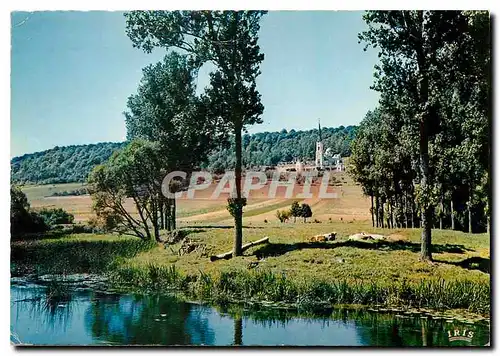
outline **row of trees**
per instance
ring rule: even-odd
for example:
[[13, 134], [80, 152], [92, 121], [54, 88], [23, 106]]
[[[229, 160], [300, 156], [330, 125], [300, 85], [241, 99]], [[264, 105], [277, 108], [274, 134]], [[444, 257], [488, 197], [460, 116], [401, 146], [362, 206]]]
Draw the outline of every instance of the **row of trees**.
[[379, 50], [380, 64], [375, 66], [375, 80], [373, 88], [381, 93], [378, 107], [367, 113], [358, 130], [356, 138], [353, 142], [350, 171], [354, 179], [362, 185], [364, 193], [372, 198], [372, 225], [384, 227], [422, 227], [422, 259], [431, 260], [431, 229], [435, 227], [461, 229], [471, 232], [489, 229], [490, 195], [490, 18], [488, 12], [476, 11], [369, 11], [363, 16], [369, 29], [359, 35], [360, 41]]

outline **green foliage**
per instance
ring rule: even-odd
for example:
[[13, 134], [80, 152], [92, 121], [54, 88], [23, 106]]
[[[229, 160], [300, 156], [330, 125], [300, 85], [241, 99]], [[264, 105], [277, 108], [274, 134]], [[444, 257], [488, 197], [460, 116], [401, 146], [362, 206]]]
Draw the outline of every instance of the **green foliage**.
[[52, 184], [74, 182], [85, 182], [90, 172], [95, 166], [103, 163], [117, 150], [123, 147], [126, 143], [114, 143], [105, 142], [95, 144], [58, 147], [48, 150], [16, 157], [11, 160], [11, 181], [20, 184]]
[[37, 212], [43, 219], [48, 226], [51, 226], [59, 224], [72, 224], [74, 221], [74, 215], [67, 212], [61, 208], [53, 208], [49, 209], [45, 208]]
[[[163, 201], [161, 186], [163, 178], [166, 173], [162, 161], [162, 150], [158, 144], [142, 140], [134, 140], [121, 150], [117, 152], [103, 165], [96, 167], [89, 178], [89, 189], [92, 193], [93, 203], [93, 208], [98, 218], [102, 219], [110, 230], [123, 234], [130, 234], [145, 239], [159, 239], [159, 225], [158, 206]], [[127, 198], [132, 198], [139, 217], [134, 216], [125, 209], [124, 205]]]
[[36, 212], [30, 211], [30, 206], [26, 196], [18, 186], [11, 185], [10, 190], [11, 201], [10, 212], [10, 229], [12, 237], [17, 237], [27, 233], [35, 233], [47, 231], [48, 227], [43, 218], [38, 214]]
[[94, 235], [90, 241], [76, 238], [70, 238], [54, 240], [46, 240], [23, 242], [12, 244], [11, 249], [11, 263], [13, 275], [31, 273], [39, 275], [50, 273], [60, 274], [83, 273], [104, 273], [114, 265], [120, 259], [133, 257], [156, 246], [154, 242], [128, 238], [123, 238], [119, 240], [96, 240]]
[[158, 143], [160, 148], [163, 152], [163, 164], [166, 169], [189, 171], [198, 166], [207, 159], [207, 155], [225, 139], [226, 132], [223, 125], [216, 119], [209, 116], [209, 102], [202, 97], [196, 95], [196, 80], [197, 70], [185, 55], [181, 55], [176, 52], [169, 52], [162, 61], [143, 69], [143, 75], [136, 94], [129, 96], [127, 104], [127, 110], [125, 114], [128, 140], [142, 139]]
[[58, 196], [76, 196], [85, 195], [89, 194], [88, 189], [84, 187], [84, 188], [77, 189], [71, 190], [66, 190], [59, 192], [54, 192], [51, 196], [57, 197]]
[[304, 218], [304, 222], [307, 220], [305, 219], [312, 217], [313, 213], [311, 208], [308, 204], [304, 203], [303, 203], [300, 208], [300, 216]]
[[[279, 132], [267, 132], [243, 135], [242, 142], [242, 156], [245, 167], [249, 168], [261, 166], [273, 166], [280, 162], [291, 162], [297, 159], [308, 161], [314, 160], [315, 154], [315, 144], [318, 139], [318, 130], [298, 131], [292, 130], [282, 130]], [[350, 156], [351, 150], [350, 145], [356, 134], [356, 126], [341, 126], [337, 128], [321, 128], [325, 151], [328, 147], [335, 153], [339, 153], [343, 157]], [[208, 163], [203, 166], [213, 172], [219, 172], [234, 167], [235, 158], [234, 153], [234, 143], [230, 147], [214, 151], [208, 158]]]
[[172, 266], [157, 267], [150, 265], [145, 267], [118, 267], [113, 274], [113, 282], [119, 286], [128, 286], [135, 289], [149, 289], [157, 291], [167, 291], [176, 290], [184, 292], [187, 296], [222, 304], [245, 301], [250, 302], [283, 303], [303, 309], [328, 308], [337, 305], [373, 305], [389, 307], [416, 308], [428, 308], [436, 310], [464, 309], [477, 313], [489, 313], [490, 308], [489, 284], [466, 281], [454, 281], [434, 280], [415, 282], [399, 281], [389, 286], [360, 281], [350, 281], [343, 279], [333, 282], [310, 280], [298, 281], [288, 277], [284, 273], [278, 274], [263, 270], [249, 271], [235, 271], [221, 272], [214, 277], [203, 273], [199, 276], [183, 276]]
[[298, 202], [299, 201], [294, 201], [291, 206], [290, 211], [290, 215], [293, 217], [295, 222], [296, 217], [301, 217], [302, 213], [302, 211], [301, 207]]
[[290, 217], [291, 215], [291, 211], [289, 210], [277, 210], [276, 212], [276, 216], [281, 223], [283, 223], [287, 221]]
[[239, 198], [241, 199], [235, 198], [228, 198], [228, 200], [227, 209], [231, 216], [236, 216], [237, 214], [241, 214], [243, 211], [243, 207], [247, 205], [247, 199], [245, 198]]
[[439, 226], [448, 227], [454, 216], [454, 228], [472, 231], [484, 231], [489, 212], [486, 206], [490, 203], [489, 160], [491, 143], [489, 139], [490, 75], [490, 54], [489, 13], [484, 11], [368, 11], [363, 17], [369, 28], [359, 35], [360, 41], [379, 50], [380, 63], [375, 66], [374, 83], [373, 88], [381, 93], [378, 107], [368, 113], [360, 126], [352, 148], [349, 171], [355, 180], [362, 185], [364, 193], [375, 199], [374, 216], [377, 226], [386, 225], [385, 216], [389, 227], [406, 227], [418, 217], [425, 236], [423, 248], [430, 243], [430, 230], [439, 219]]

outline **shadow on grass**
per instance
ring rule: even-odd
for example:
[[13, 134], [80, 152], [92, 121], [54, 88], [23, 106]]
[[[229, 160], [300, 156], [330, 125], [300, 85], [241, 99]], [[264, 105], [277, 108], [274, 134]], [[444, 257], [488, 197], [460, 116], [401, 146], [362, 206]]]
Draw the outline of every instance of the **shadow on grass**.
[[[257, 249], [253, 254], [258, 258], [264, 258], [270, 256], [280, 256], [292, 251], [306, 249], [333, 249], [341, 247], [350, 247], [364, 249], [388, 251], [393, 251], [404, 250], [414, 252], [420, 252], [421, 244], [407, 241], [377, 241], [373, 242], [355, 241], [343, 241], [341, 242], [312, 242], [301, 242], [292, 244], [274, 243], [276, 244], [270, 243]], [[432, 246], [432, 253], [463, 253], [466, 251], [472, 251], [463, 245], [449, 244], [439, 245], [436, 244]]]
[[478, 270], [484, 273], [490, 274], [490, 258], [475, 257], [471, 257], [464, 260], [456, 262], [453, 262], [441, 260], [434, 260], [435, 262], [448, 264], [460, 267], [471, 270]]

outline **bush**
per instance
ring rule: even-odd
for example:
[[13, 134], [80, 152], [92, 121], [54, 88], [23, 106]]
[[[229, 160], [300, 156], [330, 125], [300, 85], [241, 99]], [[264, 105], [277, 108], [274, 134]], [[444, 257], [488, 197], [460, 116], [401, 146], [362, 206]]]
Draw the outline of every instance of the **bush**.
[[111, 212], [106, 212], [104, 213], [100, 213], [99, 216], [93, 216], [88, 220], [87, 225], [91, 228], [93, 232], [98, 233], [110, 232], [115, 231], [121, 218]]
[[88, 189], [84, 187], [84, 188], [77, 189], [73, 190], [67, 191], [66, 190], [61, 192], [54, 192], [51, 196], [57, 197], [60, 196], [76, 196], [85, 195], [89, 194]]
[[295, 222], [297, 217], [301, 217], [302, 215], [302, 211], [298, 201], [294, 201], [291, 206], [290, 210], [290, 214], [293, 218], [294, 216], [294, 222]]
[[291, 214], [289, 210], [281, 210], [283, 211], [277, 210], [276, 212], [276, 216], [279, 220], [281, 223], [285, 222], [290, 218]]
[[47, 225], [52, 226], [60, 224], [72, 224], [74, 221], [74, 215], [67, 212], [61, 208], [55, 208], [49, 209], [43, 208], [45, 209], [40, 210], [39, 214], [43, 219]]
[[305, 203], [301, 205], [301, 215], [299, 216], [303, 217], [305, 223], [307, 218], [312, 217], [312, 211], [311, 207], [307, 204], [305, 204]]
[[21, 189], [15, 186], [11, 186], [11, 208], [10, 212], [11, 234], [13, 236], [19, 236], [28, 233], [37, 233], [47, 231], [48, 227], [43, 218], [37, 213], [30, 211], [30, 207], [26, 195], [21, 190]]

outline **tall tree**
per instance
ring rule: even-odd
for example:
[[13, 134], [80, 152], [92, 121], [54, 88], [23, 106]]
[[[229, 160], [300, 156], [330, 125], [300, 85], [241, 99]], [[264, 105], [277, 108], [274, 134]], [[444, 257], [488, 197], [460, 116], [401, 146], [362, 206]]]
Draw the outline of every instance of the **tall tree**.
[[234, 210], [235, 230], [233, 256], [241, 256], [242, 238], [242, 221], [243, 207], [246, 201], [241, 192], [242, 148], [242, 131], [249, 125], [260, 123], [263, 109], [256, 86], [256, 78], [260, 73], [259, 66], [264, 58], [257, 43], [261, 17], [266, 13], [263, 11], [134, 11], [126, 13], [127, 34], [135, 46], [150, 53], [154, 47], [177, 48], [187, 53], [192, 63], [199, 65], [210, 61], [216, 69], [210, 73], [210, 86], [207, 90], [207, 96], [210, 98], [212, 113], [221, 118], [227, 123], [234, 136], [236, 162], [235, 163], [235, 197], [228, 201]]
[[[138, 139], [132, 141], [120, 151], [115, 152], [105, 164], [96, 166], [89, 177], [89, 190], [92, 194], [93, 204], [93, 209], [96, 213], [97, 217], [105, 221], [105, 227], [111, 231], [138, 237], [145, 240], [155, 239], [160, 242], [159, 211], [158, 206], [162, 202], [161, 193], [161, 185], [165, 172], [162, 161], [162, 152], [158, 144]], [[125, 204], [128, 199], [132, 200], [136, 212], [127, 210]]]
[[[143, 75], [136, 94], [129, 96], [127, 104], [128, 109], [125, 113], [128, 140], [139, 138], [158, 143], [162, 153], [162, 161], [166, 172], [176, 170], [183, 171], [188, 174], [206, 160], [209, 153], [224, 134], [216, 117], [207, 114], [207, 96], [197, 97], [196, 92], [195, 80], [198, 68], [190, 64], [187, 57], [175, 52], [169, 52], [162, 61], [143, 69]], [[169, 228], [175, 228], [175, 198], [167, 199], [160, 205], [161, 223], [165, 214], [165, 225]], [[173, 182], [169, 188], [172, 192], [179, 185]]]

